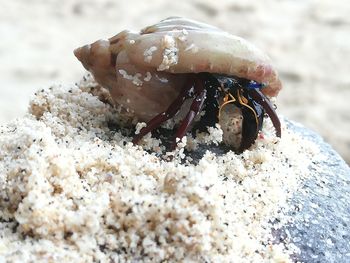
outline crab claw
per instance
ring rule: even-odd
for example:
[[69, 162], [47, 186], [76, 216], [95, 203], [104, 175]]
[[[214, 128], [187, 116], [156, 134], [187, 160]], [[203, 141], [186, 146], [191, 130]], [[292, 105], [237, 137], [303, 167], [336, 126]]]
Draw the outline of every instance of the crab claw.
[[253, 101], [249, 101], [247, 106], [241, 108], [243, 117], [242, 134], [242, 139], [238, 152], [242, 152], [246, 149], [247, 149], [253, 144], [256, 139], [259, 132], [261, 130], [263, 121], [264, 113], [263, 107], [257, 103]]

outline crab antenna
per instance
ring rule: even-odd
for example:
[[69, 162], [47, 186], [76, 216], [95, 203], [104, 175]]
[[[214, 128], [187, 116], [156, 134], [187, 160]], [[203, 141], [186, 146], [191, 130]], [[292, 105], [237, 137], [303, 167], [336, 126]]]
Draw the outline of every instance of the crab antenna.
[[277, 137], [281, 137], [281, 124], [277, 114], [268, 98], [259, 90], [255, 89], [251, 89], [250, 92], [250, 94], [254, 100], [258, 102], [264, 109], [270, 118], [275, 128]]

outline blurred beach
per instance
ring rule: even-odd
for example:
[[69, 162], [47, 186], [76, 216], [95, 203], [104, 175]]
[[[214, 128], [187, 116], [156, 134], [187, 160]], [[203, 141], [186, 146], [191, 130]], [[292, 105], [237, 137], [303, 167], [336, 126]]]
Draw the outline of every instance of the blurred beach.
[[280, 74], [284, 87], [277, 101], [279, 113], [316, 131], [340, 153], [346, 161], [350, 164], [350, 108], [348, 100], [350, 96], [350, 1], [344, 0], [333, 1], [329, 0], [280, 1], [276, 0], [257, 1], [249, 0], [164, 1], [158, 0], [149, 1], [71, 0], [56, 0], [46, 1], [40, 0], [24, 1], [16, 0], [10, 1], [0, 0], [0, 92], [0, 124], [4, 124], [11, 119], [23, 116], [27, 109], [29, 100], [36, 90], [47, 88], [53, 84], [67, 84], [79, 81], [86, 72], [73, 54], [73, 50], [77, 47], [101, 38], [108, 38], [125, 29], [138, 30], [169, 16], [184, 16], [217, 26], [231, 33], [245, 38], [267, 52]]

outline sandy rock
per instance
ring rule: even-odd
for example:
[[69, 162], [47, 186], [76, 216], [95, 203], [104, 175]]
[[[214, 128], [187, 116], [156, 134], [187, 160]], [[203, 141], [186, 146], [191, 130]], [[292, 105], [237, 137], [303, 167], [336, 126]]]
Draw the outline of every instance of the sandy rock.
[[[121, 113], [110, 106], [106, 92], [88, 79], [75, 86], [55, 86], [37, 92], [30, 105], [29, 114], [0, 128], [0, 259], [5, 261], [38, 262], [74, 261], [79, 262], [141, 260], [148, 262], [208, 261], [215, 262], [245, 261], [266, 262], [277, 261], [290, 262], [296, 254], [303, 259], [312, 254], [298, 250], [303, 248], [305, 225], [301, 231], [300, 240], [276, 239], [277, 231], [294, 230], [297, 225], [292, 219], [302, 215], [294, 210], [293, 199], [303, 185], [314, 177], [320, 180], [317, 168], [327, 153], [319, 150], [319, 141], [312, 142], [295, 133], [293, 125], [283, 125], [283, 139], [275, 138], [272, 123], [265, 122], [264, 133], [249, 150], [239, 155], [217, 145], [207, 145], [205, 138], [196, 143], [198, 147], [186, 149], [186, 138], [175, 152], [164, 154], [160, 139], [146, 137], [148, 151], [130, 144], [132, 131], [128, 129], [116, 129]], [[172, 162], [163, 159], [172, 154]], [[219, 133], [213, 131], [209, 136]]]

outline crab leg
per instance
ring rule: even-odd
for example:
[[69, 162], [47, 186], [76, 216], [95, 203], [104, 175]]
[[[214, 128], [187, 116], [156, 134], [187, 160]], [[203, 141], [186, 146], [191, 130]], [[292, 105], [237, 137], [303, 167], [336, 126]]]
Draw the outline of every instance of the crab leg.
[[206, 90], [203, 82], [198, 79], [197, 78], [195, 85], [195, 98], [194, 98], [192, 103], [190, 109], [185, 118], [182, 122], [176, 133], [174, 142], [173, 143], [170, 149], [174, 149], [176, 146], [176, 138], [180, 139], [185, 135], [188, 130], [194, 119], [201, 110], [203, 106], [204, 102], [206, 98], [207, 90]]
[[157, 115], [147, 123], [147, 126], [141, 129], [139, 133], [133, 138], [132, 143], [136, 144], [141, 140], [143, 136], [157, 128], [164, 122], [173, 117], [179, 110], [183, 104], [185, 100], [191, 97], [192, 97], [192, 95], [190, 91], [193, 87], [194, 83], [194, 81], [193, 77], [189, 77], [189, 78], [184, 87], [181, 91], [177, 98], [173, 101], [166, 111], [163, 112]]
[[259, 103], [264, 109], [270, 118], [275, 128], [277, 137], [281, 137], [281, 126], [280, 121], [272, 105], [267, 97], [260, 91], [256, 89], [252, 89], [249, 93], [255, 101]]
[[219, 104], [218, 102], [219, 92], [218, 88], [220, 85], [216, 78], [213, 77], [212, 74], [206, 73], [202, 73], [201, 72], [200, 77], [203, 81], [205, 88], [207, 91], [207, 97], [204, 104], [203, 109], [205, 112], [204, 116], [201, 117], [201, 121], [197, 123], [195, 127], [193, 128], [196, 130], [203, 131], [207, 131], [208, 126], [209, 127], [215, 127], [215, 124], [218, 123]]

